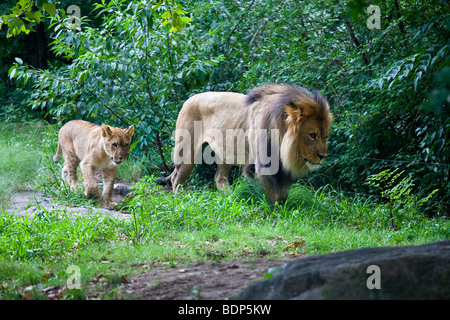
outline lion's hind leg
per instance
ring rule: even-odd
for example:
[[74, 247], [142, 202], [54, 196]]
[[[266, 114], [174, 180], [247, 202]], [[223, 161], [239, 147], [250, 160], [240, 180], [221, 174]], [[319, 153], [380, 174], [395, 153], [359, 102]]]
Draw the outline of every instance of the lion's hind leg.
[[171, 182], [173, 190], [173, 193], [177, 191], [179, 185], [183, 185], [189, 176], [194, 166], [194, 164], [188, 163], [189, 164], [183, 163], [176, 165], [174, 171], [171, 175]]
[[229, 187], [228, 177], [230, 171], [233, 166], [234, 165], [224, 164], [217, 164], [217, 170], [215, 176], [215, 180], [217, 188], [220, 190], [224, 189]]
[[65, 162], [65, 164], [62, 170], [62, 178], [65, 184], [67, 185], [73, 190], [77, 189], [79, 187], [79, 183], [77, 175], [77, 165], [70, 164]]
[[80, 163], [79, 159], [76, 155], [74, 151], [69, 150], [65, 150], [64, 155], [64, 165], [62, 171], [62, 178], [65, 184], [67, 185], [73, 190], [77, 189], [79, 187], [79, 183], [77, 175], [77, 168]]
[[[193, 129], [189, 131], [187, 130], [181, 130], [177, 132], [176, 142], [174, 148], [174, 160], [175, 168], [171, 175], [167, 178], [171, 183], [174, 194], [177, 190], [179, 185], [183, 185], [191, 173], [193, 168], [196, 161], [195, 160], [199, 154], [202, 150], [202, 140], [192, 141], [189, 136], [194, 137]], [[182, 137], [182, 133], [187, 136]]]

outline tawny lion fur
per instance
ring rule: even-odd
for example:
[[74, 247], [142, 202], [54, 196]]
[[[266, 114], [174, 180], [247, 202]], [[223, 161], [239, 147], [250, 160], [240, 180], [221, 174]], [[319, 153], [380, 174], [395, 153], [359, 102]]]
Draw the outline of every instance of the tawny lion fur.
[[[175, 170], [164, 180], [171, 183], [174, 191], [189, 177], [195, 161], [180, 164], [180, 159], [186, 156], [183, 152], [190, 152], [194, 160], [202, 151], [202, 145], [207, 143], [215, 153], [217, 166], [215, 180], [218, 188], [221, 189], [228, 186], [228, 175], [233, 165], [245, 165], [244, 174], [251, 168], [261, 183], [270, 201], [274, 203], [285, 199], [289, 188], [296, 179], [319, 167], [327, 155], [327, 140], [333, 117], [326, 99], [316, 91], [311, 92], [299, 86], [270, 84], [253, 89], [246, 95], [228, 92], [208, 92], [195, 95], [185, 102], [179, 114], [176, 125], [174, 156]], [[262, 175], [262, 169], [267, 166], [260, 158], [261, 151], [259, 147], [263, 138], [268, 146], [274, 146], [279, 153], [279, 170], [274, 174]], [[242, 129], [242, 132], [248, 132], [242, 144], [238, 145], [234, 144], [232, 150], [226, 150], [231, 146], [216, 138], [214, 132], [226, 134], [227, 129]], [[198, 139], [182, 139], [178, 133], [184, 131], [194, 135], [194, 121], [202, 123], [202, 136]], [[279, 141], [271, 141], [271, 135], [261, 136], [257, 129], [279, 130]], [[244, 151], [238, 148], [244, 148], [245, 161], [238, 163], [238, 151]]]
[[[111, 201], [114, 182], [118, 169], [118, 165], [127, 159], [131, 141], [134, 131], [133, 125], [125, 129], [118, 128], [107, 125], [100, 126], [86, 121], [78, 120], [67, 122], [60, 130], [57, 151], [53, 158], [53, 162], [59, 162], [62, 154], [64, 157], [64, 166], [62, 172], [63, 181], [73, 189], [75, 189], [80, 185], [77, 176], [77, 168], [79, 164], [84, 179], [85, 189], [85, 195], [88, 197], [101, 198], [103, 207], [112, 207], [117, 204]], [[103, 191], [101, 195], [94, 175], [96, 171], [102, 171], [103, 175]]]

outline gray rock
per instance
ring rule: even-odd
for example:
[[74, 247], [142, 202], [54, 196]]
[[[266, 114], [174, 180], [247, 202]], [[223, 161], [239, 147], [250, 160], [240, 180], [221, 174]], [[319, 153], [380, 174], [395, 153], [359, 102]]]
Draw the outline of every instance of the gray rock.
[[[250, 286], [233, 298], [236, 299], [269, 299], [273, 300], [282, 299], [450, 299], [450, 241], [446, 240], [418, 246], [367, 248], [322, 255], [307, 256], [289, 263], [272, 277]], [[368, 266], [375, 266], [378, 270], [371, 270]], [[378, 289], [372, 286], [377, 284], [381, 287]]]

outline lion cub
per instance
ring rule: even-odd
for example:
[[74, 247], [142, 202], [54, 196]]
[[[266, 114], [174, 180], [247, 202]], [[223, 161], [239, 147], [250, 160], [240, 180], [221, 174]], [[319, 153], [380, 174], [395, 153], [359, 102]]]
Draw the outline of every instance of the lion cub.
[[[111, 201], [114, 182], [118, 169], [118, 165], [127, 159], [131, 141], [134, 131], [133, 125], [125, 129], [118, 128], [107, 125], [100, 126], [86, 121], [78, 120], [74, 120], [65, 124], [60, 130], [57, 151], [53, 158], [53, 162], [59, 162], [63, 153], [65, 160], [62, 175], [64, 182], [74, 190], [79, 184], [77, 177], [77, 167], [80, 165], [85, 185], [85, 195], [88, 197], [101, 197], [103, 206], [109, 208], [117, 204]], [[94, 175], [95, 171], [103, 171], [103, 191], [101, 195]]]

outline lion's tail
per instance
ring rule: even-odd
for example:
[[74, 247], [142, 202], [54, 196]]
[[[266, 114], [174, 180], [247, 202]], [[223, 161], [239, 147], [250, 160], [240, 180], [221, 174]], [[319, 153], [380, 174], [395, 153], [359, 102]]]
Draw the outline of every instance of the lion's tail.
[[53, 162], [58, 163], [60, 161], [62, 153], [62, 148], [58, 140], [58, 145], [56, 154], [52, 157]]
[[158, 185], [164, 186], [167, 185], [168, 181], [165, 179], [167, 178], [161, 177], [157, 179], [156, 179], [155, 183]]
[[169, 185], [171, 185], [171, 178], [173, 174], [173, 171], [171, 175], [170, 173], [170, 175], [166, 177], [161, 177], [159, 178], [154, 182], [158, 185], [164, 186]]

